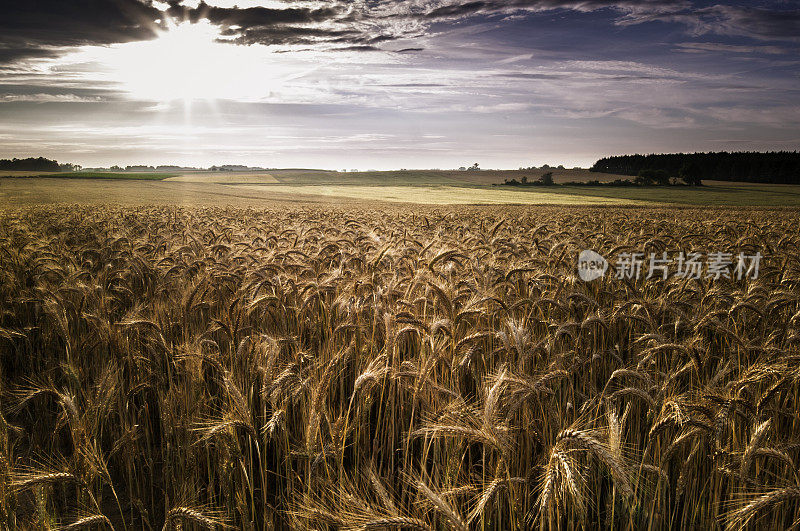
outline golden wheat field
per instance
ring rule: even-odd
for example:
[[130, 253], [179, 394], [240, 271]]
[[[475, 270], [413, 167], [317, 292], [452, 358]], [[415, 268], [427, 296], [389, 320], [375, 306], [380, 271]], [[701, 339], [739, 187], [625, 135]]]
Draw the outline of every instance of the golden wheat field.
[[[796, 211], [525, 208], [378, 209], [368, 207], [278, 206], [270, 209], [47, 206], [0, 212], [0, 527], [12, 529], [456, 529], [783, 529], [800, 524], [800, 217]], [[617, 280], [612, 274], [588, 284], [577, 277], [577, 255], [582, 250], [761, 252], [765, 258], [758, 279]]]

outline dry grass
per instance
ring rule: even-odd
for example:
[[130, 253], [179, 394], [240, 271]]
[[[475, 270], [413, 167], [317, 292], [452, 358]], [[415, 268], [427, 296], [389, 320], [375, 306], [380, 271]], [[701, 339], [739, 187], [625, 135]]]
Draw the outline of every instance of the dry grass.
[[[268, 210], [80, 207], [49, 206], [0, 212], [0, 527], [14, 529], [576, 529], [785, 529], [800, 522], [800, 259], [800, 217], [789, 211], [515, 210], [513, 218], [503, 209], [425, 211], [287, 207]], [[757, 281], [581, 281], [575, 277], [577, 253], [586, 247], [601, 250], [762, 252], [767, 258]]]
[[232, 184], [267, 184], [280, 182], [275, 177], [268, 173], [254, 172], [240, 173], [232, 172], [189, 172], [177, 176], [165, 178], [165, 182], [182, 182], [205, 183]]
[[544, 205], [580, 205], [584, 204], [605, 205], [643, 204], [642, 202], [611, 197], [594, 197], [574, 191], [567, 194], [549, 192], [541, 189], [520, 191], [509, 187], [477, 188], [444, 185], [424, 186], [328, 185], [253, 185], [245, 184], [236, 188], [251, 193], [257, 191], [266, 195], [277, 194], [284, 196], [332, 198], [346, 198], [351, 200], [378, 201], [432, 205], [509, 204]]

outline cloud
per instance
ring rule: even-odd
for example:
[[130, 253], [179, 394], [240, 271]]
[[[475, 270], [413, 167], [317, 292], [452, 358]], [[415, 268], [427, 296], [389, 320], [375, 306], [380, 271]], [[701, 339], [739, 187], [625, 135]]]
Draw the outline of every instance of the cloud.
[[542, 0], [482, 0], [465, 2], [448, 2], [431, 9], [424, 13], [424, 17], [430, 19], [448, 19], [459, 18], [477, 14], [490, 15], [496, 14], [507, 15], [512, 15], [524, 12], [541, 12], [559, 10], [569, 10], [581, 12], [590, 12], [605, 9], [609, 9], [622, 12], [629, 16], [654, 15], [674, 12], [690, 8], [691, 4], [686, 0], [640, 0], [636, 1], [628, 0]]
[[788, 10], [775, 10], [725, 5], [716, 5], [704, 9], [698, 10], [696, 14], [699, 20], [702, 31], [731, 35], [744, 35], [759, 39], [800, 41], [800, 9]]
[[764, 40], [777, 40], [800, 41], [800, 9], [770, 9], [719, 4], [707, 7], [696, 7], [688, 0], [642, 0], [636, 1], [582, 0], [474, 0], [440, 2], [426, 11], [420, 12], [412, 6], [407, 9], [407, 15], [438, 22], [461, 19], [478, 15], [498, 15], [511, 16], [527, 13], [535, 13], [560, 10], [567, 10], [586, 13], [602, 10], [616, 11], [622, 15], [615, 22], [622, 27], [657, 21], [682, 24], [695, 34], [713, 33], [722, 35], [743, 36]]
[[34, 59], [53, 58], [59, 56], [59, 51], [49, 48], [39, 47], [31, 45], [21, 45], [19, 46], [12, 46], [0, 47], [0, 64], [6, 64], [21, 60]]
[[36, 94], [0, 94], [0, 103], [95, 103], [104, 101], [101, 97], [84, 97], [73, 94], [56, 94], [38, 93]]
[[195, 8], [190, 8], [174, 2], [165, 14], [179, 20], [188, 20], [194, 22], [205, 19], [216, 25], [227, 27], [239, 27], [244, 29], [259, 28], [289, 24], [295, 25], [325, 22], [334, 19], [343, 12], [341, 7], [304, 8], [296, 8], [292, 7], [284, 8], [255, 7], [245, 8], [228, 8], [216, 7], [202, 2]]
[[371, 52], [382, 51], [381, 49], [375, 46], [367, 45], [357, 45], [355, 46], [349, 46], [340, 48], [337, 50], [343, 51], [366, 52]]
[[445, 87], [449, 85], [438, 83], [398, 83], [396, 84], [381, 84], [377, 86], [400, 88], [422, 88]]
[[27, 1], [7, 2], [0, 17], [0, 60], [7, 62], [28, 57], [39, 57], [52, 53], [52, 48], [92, 44], [100, 45], [155, 38], [163, 13], [147, 2], [135, 0], [39, 0], [35, 2]]
[[321, 42], [343, 43], [350, 45], [371, 45], [377, 42], [374, 35], [368, 36], [344, 23], [345, 8], [335, 4], [327, 4], [320, 7], [248, 8], [221, 8], [201, 2], [195, 7], [183, 6], [180, 1], [156, 2], [149, 0], [40, 0], [7, 2], [0, 17], [0, 65], [28, 59], [59, 56], [66, 48], [88, 45], [105, 45], [153, 39], [166, 28], [168, 20], [197, 22], [205, 19], [222, 29], [222, 35], [235, 44], [313, 44]]
[[222, 36], [232, 38], [228, 42], [244, 45], [258, 44], [273, 45], [311, 45], [323, 43], [335, 44], [342, 43], [360, 43], [364, 41], [358, 32], [346, 29], [329, 29], [313, 27], [286, 25], [278, 25], [274, 26], [259, 26], [247, 28], [227, 28], [222, 31]]
[[[433, 25], [479, 16], [497, 15], [509, 18], [530, 14], [561, 10], [568, 10], [586, 13], [601, 10], [610, 10], [621, 14], [620, 21], [625, 20], [629, 24], [635, 20], [670, 15], [688, 9], [692, 5], [686, 0], [481, 0], [474, 1], [430, 0], [321, 0], [304, 4], [318, 7], [292, 7], [282, 8], [254, 7], [246, 8], [216, 7], [202, 2], [196, 7], [187, 7], [177, 0], [173, 0], [167, 12], [169, 16], [178, 20], [196, 21], [204, 18], [223, 28], [223, 34], [234, 44], [288, 45], [345, 45], [345, 51], [359, 47], [366, 51], [383, 43], [401, 39], [416, 39], [430, 35]], [[418, 51], [418, 47], [410, 46], [400, 51]]]
[[704, 53], [708, 52], [717, 53], [752, 54], [764, 54], [777, 55], [789, 53], [787, 49], [779, 46], [755, 45], [735, 45], [712, 42], [686, 42], [676, 44], [678, 51], [686, 53]]
[[[442, 31], [441, 24], [456, 23], [478, 17], [504, 17], [508, 19], [540, 13], [566, 11], [585, 13], [604, 11], [617, 15], [614, 23], [622, 27], [657, 21], [682, 25], [695, 35], [710, 34], [744, 36], [756, 39], [794, 41], [800, 40], [800, 9], [771, 9], [719, 4], [706, 7], [697, 7], [687, 0], [323, 0], [272, 2], [269, 7], [221, 7], [214, 4], [214, 0], [188, 3], [181, 0], [40, 0], [35, 2], [18, 1], [5, 8], [0, 23], [0, 65], [30, 58], [50, 57], [59, 53], [60, 48], [87, 45], [102, 45], [154, 38], [170, 19], [195, 22], [205, 20], [219, 27], [225, 41], [239, 45], [308, 46], [319, 48], [369, 51], [391, 41], [406, 40], [400, 52], [419, 51], [418, 39]], [[697, 45], [683, 50], [702, 50]]]
[[772, 9], [719, 4], [707, 7], [657, 11], [649, 12], [645, 10], [633, 11], [618, 21], [619, 25], [631, 25], [654, 21], [672, 22], [684, 25], [694, 35], [711, 34], [745, 37], [762, 40], [800, 41], [800, 9]]
[[550, 73], [540, 73], [518, 72], [508, 73], [498, 74], [499, 77], [515, 79], [532, 80], [556, 79], [560, 79], [566, 77], [566, 74]]

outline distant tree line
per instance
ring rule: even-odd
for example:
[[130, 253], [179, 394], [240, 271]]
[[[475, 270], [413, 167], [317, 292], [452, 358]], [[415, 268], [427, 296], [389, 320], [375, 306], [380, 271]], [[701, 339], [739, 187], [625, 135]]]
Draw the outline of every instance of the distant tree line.
[[61, 167], [57, 161], [48, 159], [41, 157], [33, 158], [20, 159], [16, 158], [10, 159], [0, 159], [0, 170], [7, 171], [39, 171], [56, 172], [61, 171]]
[[688, 183], [699, 184], [701, 180], [737, 181], [748, 182], [791, 184], [800, 184], [800, 153], [783, 151], [779, 152], [717, 152], [713, 153], [630, 155], [608, 157], [598, 160], [590, 170], [596, 172], [636, 176], [641, 176], [644, 171], [646, 175], [655, 175], [651, 172], [658, 172], [658, 178], [681, 179]]
[[[557, 167], [553, 167], [548, 164], [544, 164], [538, 168], [536, 166], [524, 167], [520, 167], [519, 170], [524, 171], [547, 170], [553, 169], [562, 170], [567, 169], [562, 165], [558, 165]], [[576, 169], [581, 169], [579, 168], [573, 168]]]
[[527, 176], [522, 176], [520, 181], [513, 179], [506, 179], [503, 184], [507, 186], [551, 186], [555, 185], [553, 177], [553, 172], [546, 172], [535, 181], [529, 181]]

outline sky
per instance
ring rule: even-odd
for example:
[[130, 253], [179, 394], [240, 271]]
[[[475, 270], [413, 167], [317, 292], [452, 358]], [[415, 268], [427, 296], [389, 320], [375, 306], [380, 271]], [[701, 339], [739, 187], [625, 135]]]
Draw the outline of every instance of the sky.
[[171, 0], [8, 0], [0, 10], [0, 158], [41, 156], [91, 167], [134, 164], [207, 166], [215, 164], [341, 169], [453, 168], [478, 163], [484, 168], [518, 168], [544, 164], [587, 167], [606, 154], [800, 149], [800, 1], [696, 2], [685, 0], [304, 0]]

